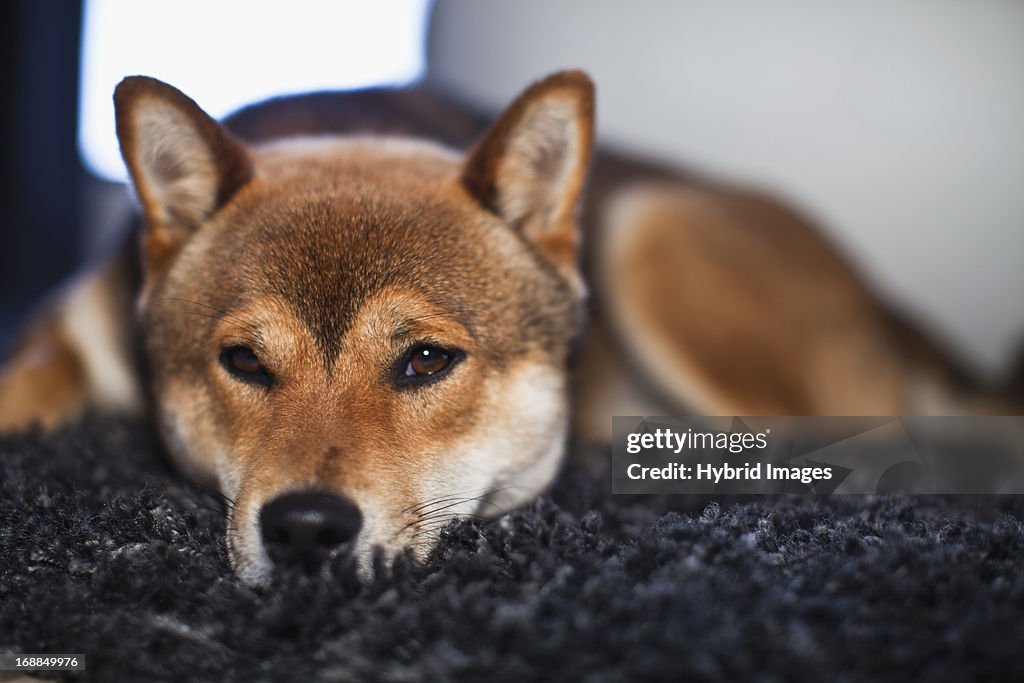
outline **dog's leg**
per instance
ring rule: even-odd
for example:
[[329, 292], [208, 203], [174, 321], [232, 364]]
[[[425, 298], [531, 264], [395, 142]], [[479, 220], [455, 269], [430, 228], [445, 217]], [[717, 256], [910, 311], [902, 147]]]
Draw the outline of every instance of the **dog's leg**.
[[108, 412], [129, 413], [142, 408], [142, 394], [133, 361], [130, 337], [131, 287], [126, 258], [122, 256], [103, 267], [87, 274], [72, 284], [49, 304], [24, 332], [0, 367], [0, 433], [21, 430], [36, 424], [51, 429], [77, 417], [86, 409]]
[[779, 203], [754, 194], [662, 182], [636, 185], [610, 198], [594, 266], [611, 334], [629, 354], [631, 364], [681, 409], [704, 414], [751, 415], [888, 415], [1023, 414], [1024, 405], [1008, 391], [984, 384], [906, 318], [886, 306], [810, 222]]
[[776, 415], [901, 415], [907, 408], [905, 367], [889, 334], [887, 314], [857, 275], [806, 221], [773, 201], [742, 193], [654, 183], [632, 187], [613, 197], [605, 215], [595, 268], [613, 336], [622, 342], [632, 362], [680, 409], [705, 414]]

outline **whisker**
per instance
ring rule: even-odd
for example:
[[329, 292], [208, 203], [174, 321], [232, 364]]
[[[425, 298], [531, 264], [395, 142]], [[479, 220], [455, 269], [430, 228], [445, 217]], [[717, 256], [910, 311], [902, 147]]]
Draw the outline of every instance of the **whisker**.
[[203, 317], [218, 321], [223, 321], [249, 333], [255, 336], [259, 333], [252, 329], [239, 324], [231, 320], [227, 320], [222, 317], [206, 313], [195, 311], [178, 311], [182, 315], [189, 315]]
[[[459, 517], [459, 512], [444, 512], [438, 511], [437, 514], [420, 515], [412, 521], [398, 529], [399, 532], [403, 531], [412, 526], [418, 526], [418, 525], [431, 520], [440, 518], [442, 516], [448, 516]], [[470, 516], [468, 512], [466, 516]]]
[[190, 304], [202, 307], [213, 311], [220, 314], [220, 316], [207, 316], [218, 320], [222, 319], [233, 323], [259, 337], [259, 331], [251, 321], [247, 321], [229, 312], [211, 305], [187, 299], [174, 297], [167, 297], [166, 300]]
[[414, 513], [422, 508], [437, 502], [441, 502], [442, 499], [449, 500], [454, 499], [454, 497], [463, 496], [479, 492], [482, 495], [488, 491], [489, 487], [482, 487], [463, 491], [443, 493], [439, 496], [422, 501], [402, 510], [402, 513], [412, 512]]
[[174, 297], [167, 297], [166, 300], [186, 303], [206, 308], [227, 317], [246, 324], [252, 324], [251, 321], [247, 321], [242, 318], [223, 309], [205, 303], [187, 299]]
[[488, 491], [484, 495], [459, 499], [437, 508], [419, 513], [421, 517], [427, 515], [445, 510], [460, 504], [473, 501], [478, 501], [492, 506], [501, 514], [506, 514], [507, 511], [500, 506], [487, 499], [487, 496], [505, 489], [497, 489], [492, 491]]
[[235, 500], [231, 498], [219, 490], [201, 483], [193, 482], [193, 485], [223, 502], [229, 510], [234, 510], [236, 506]]
[[439, 535], [442, 530], [443, 530], [453, 522], [450, 521], [445, 524], [436, 525], [431, 527], [422, 529], [414, 533], [410, 538], [413, 540], [428, 534], [435, 535]]
[[430, 511], [425, 509], [431, 506], [445, 503], [453, 501], [462, 501], [469, 500], [464, 496], [474, 491], [466, 491], [466, 492], [447, 494], [443, 496], [429, 500], [420, 504], [413, 506], [402, 511], [404, 513], [417, 514], [419, 515], [426, 514]]
[[426, 314], [421, 316], [416, 316], [406, 319], [407, 322], [419, 322], [439, 318], [454, 318], [463, 313], [466, 312], [460, 309], [449, 312], [438, 312], [430, 314]]
[[439, 524], [421, 528], [419, 528], [409, 537], [414, 539], [430, 533], [437, 533], [442, 529], [453, 523], [449, 521], [444, 524]]
[[[466, 502], [474, 500], [482, 500], [493, 494], [516, 488], [531, 488], [518, 485], [509, 485], [502, 487], [488, 487], [467, 491], [460, 493], [454, 493], [427, 501], [411, 508], [402, 511], [421, 514], [420, 515], [428, 513], [423, 509], [435, 505], [452, 501], [457, 501], [451, 505], [437, 509], [445, 509], [461, 502]], [[472, 493], [474, 491], [483, 491], [478, 497], [463, 498], [458, 498], [464, 494]], [[506, 511], [490, 501], [483, 501], [492, 505], [504, 514]]]
[[194, 506], [198, 509], [207, 511], [215, 514], [222, 515], [224, 510], [213, 507], [204, 505], [197, 504]]
[[482, 519], [487, 519], [486, 515], [481, 515], [473, 513], [442, 512], [437, 514], [424, 517], [418, 520], [420, 523], [447, 518], [459, 518]]
[[486, 516], [470, 513], [438, 513], [440, 514], [422, 517], [408, 523], [399, 530], [399, 532], [414, 526], [418, 527], [424, 524], [436, 522], [448, 522], [454, 519], [471, 519], [486, 520]]
[[459, 517], [451, 517], [451, 518], [431, 520], [419, 523], [416, 530], [420, 530], [428, 528], [436, 528], [459, 521]]

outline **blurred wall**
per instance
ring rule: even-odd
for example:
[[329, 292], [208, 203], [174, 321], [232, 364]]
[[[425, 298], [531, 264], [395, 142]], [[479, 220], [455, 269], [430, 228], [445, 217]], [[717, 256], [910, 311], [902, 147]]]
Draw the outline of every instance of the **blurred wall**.
[[814, 214], [889, 298], [908, 307], [979, 367], [999, 372], [1024, 336], [1024, 3], [1011, 0], [873, 0], [823, 3], [810, 0], [631, 0], [516, 0], [437, 0], [429, 40], [429, 79], [481, 105], [497, 109], [529, 81], [560, 67], [585, 67], [598, 83], [599, 134], [601, 139], [705, 172], [772, 189]]

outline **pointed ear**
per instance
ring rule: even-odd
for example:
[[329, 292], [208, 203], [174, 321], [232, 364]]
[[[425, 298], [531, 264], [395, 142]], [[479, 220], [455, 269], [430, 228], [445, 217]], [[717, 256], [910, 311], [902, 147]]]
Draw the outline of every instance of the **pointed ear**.
[[517, 230], [547, 258], [582, 292], [582, 282], [578, 273], [578, 243], [576, 214], [593, 146], [594, 88], [590, 79], [580, 71], [563, 71], [555, 74], [531, 86], [511, 104], [470, 153], [463, 170], [462, 180], [469, 192], [486, 208]]
[[173, 87], [152, 78], [135, 76], [124, 79], [116, 88], [114, 96], [118, 136], [123, 156], [142, 205], [147, 221], [145, 256], [148, 268], [158, 268], [167, 262], [196, 228], [219, 208], [252, 177], [252, 165], [246, 149], [189, 98]]

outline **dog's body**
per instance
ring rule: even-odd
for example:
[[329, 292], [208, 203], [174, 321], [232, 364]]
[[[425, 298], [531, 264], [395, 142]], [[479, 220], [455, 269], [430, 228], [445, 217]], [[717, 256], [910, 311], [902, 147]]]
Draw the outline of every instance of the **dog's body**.
[[[533, 498], [553, 479], [572, 429], [577, 441], [607, 440], [612, 414], [866, 414], [1019, 412], [1019, 406], [980, 386], [883, 305], [805, 220], [768, 199], [609, 155], [597, 155], [588, 200], [579, 206], [591, 154], [593, 94], [586, 76], [568, 71], [542, 81], [523, 93], [486, 133], [479, 118], [424, 92], [371, 92], [291, 98], [243, 110], [220, 127], [177, 90], [151, 79], [129, 78], [117, 89], [118, 133], [145, 214], [145, 226], [119, 259], [88, 274], [26, 332], [0, 377], [0, 428], [62, 424], [88, 408], [112, 412], [152, 411], [171, 454], [193, 476], [213, 481], [231, 501], [228, 547], [237, 574], [252, 583], [266, 579], [273, 560], [317, 564], [327, 555], [351, 548], [367, 571], [376, 546], [391, 556], [407, 547], [425, 558], [446, 521], [465, 515], [492, 515]], [[589, 316], [579, 261], [584, 260], [594, 289]], [[579, 208], [591, 247], [582, 254], [575, 222]], [[570, 377], [569, 358], [577, 341], [582, 350]]]

